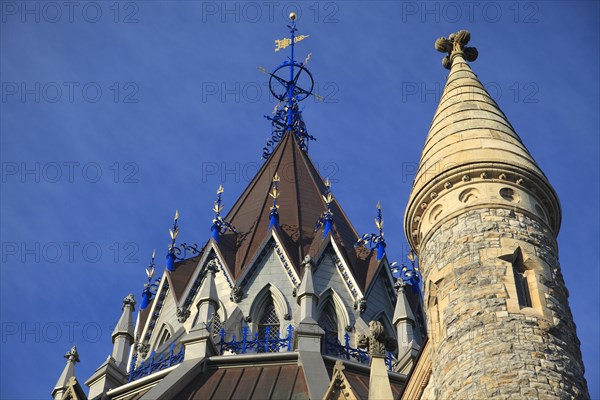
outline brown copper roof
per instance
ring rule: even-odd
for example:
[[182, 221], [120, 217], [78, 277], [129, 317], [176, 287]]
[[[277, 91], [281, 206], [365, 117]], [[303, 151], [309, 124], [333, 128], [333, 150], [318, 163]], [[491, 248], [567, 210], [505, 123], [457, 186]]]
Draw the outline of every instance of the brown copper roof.
[[196, 267], [202, 255], [202, 254], [189, 258], [183, 261], [177, 262], [175, 265], [175, 270], [166, 274], [169, 281], [170, 287], [174, 295], [177, 302], [179, 302], [180, 298]]
[[279, 400], [292, 399], [308, 399], [308, 391], [302, 368], [296, 365], [275, 365], [271, 366], [232, 367], [228, 368], [209, 369], [201, 375], [179, 393], [175, 398], [183, 400], [241, 399], [275, 399]]
[[[273, 153], [256, 175], [231, 209], [225, 219], [237, 228], [239, 234], [227, 233], [220, 238], [219, 247], [236, 279], [252, 259], [268, 235], [269, 216], [272, 199], [269, 195], [273, 177], [276, 171], [282, 179], [279, 183], [280, 194], [278, 199], [280, 228], [278, 232], [296, 270], [300, 273], [299, 263], [307, 253], [315, 257], [323, 241], [322, 231], [314, 232], [314, 227], [325, 207], [322, 195], [325, 191], [325, 183], [307, 154], [300, 149], [291, 133], [286, 133]], [[331, 206], [334, 216], [334, 239], [348, 263], [359, 286], [364, 290], [368, 287], [376, 272], [378, 265], [371, 253], [353, 247], [358, 235], [338, 203], [335, 199]]]

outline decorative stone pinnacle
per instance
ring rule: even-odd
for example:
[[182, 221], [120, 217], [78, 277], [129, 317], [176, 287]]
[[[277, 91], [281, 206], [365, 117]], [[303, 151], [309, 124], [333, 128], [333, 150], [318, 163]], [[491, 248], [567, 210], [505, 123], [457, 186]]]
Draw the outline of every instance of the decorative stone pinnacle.
[[123, 300], [123, 305], [122, 310], [126, 309], [125, 308], [125, 307], [130, 306], [133, 308], [135, 307], [136, 303], [134, 296], [132, 293], [129, 293]]
[[75, 363], [81, 362], [80, 361], [80, 360], [78, 352], [76, 346], [74, 346], [63, 356], [66, 358], [70, 361], [72, 361]]
[[207, 271], [209, 271], [215, 273], [218, 271], [218, 264], [217, 260], [213, 258], [208, 262], [206, 267]]
[[302, 265], [306, 268], [311, 268], [311, 270], [314, 269], [314, 263], [311, 256], [307, 254], [304, 258], [302, 262]]
[[243, 293], [242, 288], [236, 285], [231, 288], [230, 300], [231, 299], [234, 303], [238, 303], [241, 302], [243, 295]]
[[386, 351], [394, 351], [396, 348], [396, 342], [394, 338], [386, 336], [383, 325], [378, 321], [369, 321], [369, 335], [358, 335], [358, 347], [367, 349], [371, 357], [386, 357]]
[[472, 62], [476, 60], [478, 56], [478, 50], [474, 47], [466, 47], [466, 46], [470, 40], [470, 33], [466, 30], [462, 30], [456, 33], [450, 34], [448, 38], [442, 37], [437, 39], [435, 43], [436, 50], [443, 53], [448, 53], [448, 55], [443, 58], [442, 65], [447, 69], [451, 68], [454, 54], [462, 54], [466, 61]]

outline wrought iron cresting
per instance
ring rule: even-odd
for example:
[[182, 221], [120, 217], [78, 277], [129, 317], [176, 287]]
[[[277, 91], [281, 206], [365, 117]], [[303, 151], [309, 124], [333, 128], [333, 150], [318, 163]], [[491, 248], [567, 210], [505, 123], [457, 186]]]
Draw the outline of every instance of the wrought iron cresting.
[[173, 343], [170, 348], [170, 352], [161, 354], [159, 358], [156, 358], [155, 352], [152, 352], [148, 360], [147, 360], [136, 367], [137, 359], [137, 352], [132, 359], [128, 380], [130, 382], [158, 371], [165, 369], [183, 362], [185, 351], [185, 347], [181, 344], [179, 350], [176, 354], [175, 351], [176, 344]]
[[231, 341], [225, 341], [226, 333], [224, 329], [221, 330], [220, 355], [227, 351], [237, 354], [244, 354], [248, 352], [265, 353], [270, 352], [291, 351], [293, 342], [293, 327], [291, 324], [286, 328], [287, 335], [284, 337], [273, 338], [270, 331], [270, 326], [265, 327], [264, 337], [260, 337], [258, 332], [249, 338], [249, 330], [247, 326], [242, 327], [242, 336], [241, 340], [237, 340], [234, 334]]

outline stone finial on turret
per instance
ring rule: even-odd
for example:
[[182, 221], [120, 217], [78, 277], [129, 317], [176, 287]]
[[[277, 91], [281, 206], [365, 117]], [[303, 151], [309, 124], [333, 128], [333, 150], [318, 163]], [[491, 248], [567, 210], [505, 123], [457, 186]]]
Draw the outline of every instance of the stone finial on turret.
[[307, 319], [313, 319], [316, 311], [315, 308], [318, 302], [318, 296], [314, 287], [313, 279], [312, 275], [314, 267], [314, 263], [310, 255], [306, 255], [302, 263], [304, 270], [304, 274], [298, 290], [297, 301], [300, 306], [300, 321]]
[[451, 68], [455, 53], [456, 54], [463, 54], [466, 61], [472, 62], [476, 60], [478, 56], [478, 50], [474, 47], [466, 47], [466, 46], [470, 40], [470, 33], [466, 30], [462, 30], [452, 34], [447, 38], [443, 37], [436, 39], [435, 46], [436, 50], [443, 53], [448, 53], [448, 55], [443, 58], [442, 63], [447, 70]]
[[185, 346], [185, 360], [199, 359], [217, 354], [217, 350], [213, 338], [213, 334], [211, 326], [212, 319], [218, 311], [219, 303], [219, 298], [215, 283], [215, 275], [219, 269], [219, 261], [215, 258], [213, 258], [206, 263], [206, 274], [198, 292], [197, 313], [194, 324], [189, 332], [181, 339], [181, 343]]
[[130, 349], [134, 341], [134, 328], [133, 313], [135, 310], [136, 301], [131, 293], [123, 299], [122, 314], [112, 333], [113, 348], [112, 357], [115, 361], [116, 365], [124, 371], [126, 370]]
[[75, 377], [75, 364], [81, 361], [80, 360], [79, 355], [76, 346], [73, 346], [64, 356], [67, 360], [66, 365], [55, 386], [52, 392], [52, 397], [56, 400], [61, 400], [67, 389], [71, 378]]

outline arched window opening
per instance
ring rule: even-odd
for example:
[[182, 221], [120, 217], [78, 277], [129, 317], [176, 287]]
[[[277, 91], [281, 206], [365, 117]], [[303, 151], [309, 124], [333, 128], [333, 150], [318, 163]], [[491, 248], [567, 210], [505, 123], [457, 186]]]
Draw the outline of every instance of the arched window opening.
[[512, 266], [513, 273], [516, 289], [518, 302], [521, 307], [532, 307], [531, 295], [530, 292], [526, 274], [526, 269], [524, 265], [523, 258], [521, 251], [518, 249], [514, 260]]
[[268, 339], [279, 339], [280, 322], [273, 303], [273, 301], [270, 297], [265, 303], [262, 312], [261, 316], [258, 323], [258, 337], [262, 340], [266, 339], [267, 326], [269, 328], [269, 332]]
[[328, 338], [333, 338], [337, 339], [338, 335], [338, 320], [336, 312], [334, 307], [330, 300], [325, 305], [321, 311], [318, 321], [318, 323], [325, 332]]
[[159, 348], [170, 339], [171, 335], [171, 334], [168, 329], [169, 328], [164, 327], [163, 331], [159, 339], [158, 344], [155, 348]]

